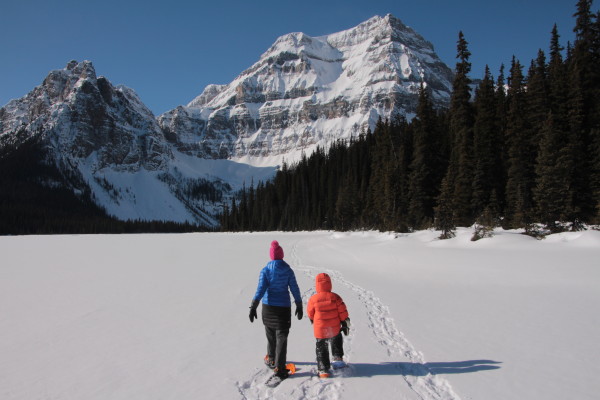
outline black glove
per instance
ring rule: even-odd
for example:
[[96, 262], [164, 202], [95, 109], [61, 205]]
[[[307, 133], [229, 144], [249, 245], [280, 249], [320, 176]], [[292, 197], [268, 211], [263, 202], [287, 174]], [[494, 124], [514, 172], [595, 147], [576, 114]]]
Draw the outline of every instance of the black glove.
[[348, 317], [345, 321], [341, 321], [341, 330], [344, 334], [346, 337], [349, 333], [349, 330], [350, 320]]
[[297, 302], [296, 305], [295, 315], [297, 316], [298, 320], [301, 320], [303, 316], [303, 306], [302, 302]]
[[252, 300], [250, 307], [250, 309], [249, 318], [251, 323], [255, 320], [253, 319], [257, 319], [257, 308], [259, 304], [259, 301], [257, 300]]

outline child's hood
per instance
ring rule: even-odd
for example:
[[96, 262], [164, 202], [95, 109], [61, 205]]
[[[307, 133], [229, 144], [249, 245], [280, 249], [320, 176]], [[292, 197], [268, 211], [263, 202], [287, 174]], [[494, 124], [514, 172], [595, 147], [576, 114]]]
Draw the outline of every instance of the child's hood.
[[326, 292], [331, 292], [332, 288], [332, 285], [331, 280], [328, 274], [324, 273], [321, 273], [316, 276], [315, 282], [316, 288], [317, 293]]

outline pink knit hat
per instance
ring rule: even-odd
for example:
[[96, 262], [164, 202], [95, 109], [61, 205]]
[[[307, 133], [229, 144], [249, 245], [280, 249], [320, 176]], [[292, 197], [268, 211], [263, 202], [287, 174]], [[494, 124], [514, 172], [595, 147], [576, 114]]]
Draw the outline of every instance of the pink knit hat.
[[282, 260], [284, 257], [284, 253], [283, 249], [279, 246], [279, 243], [275, 240], [271, 242], [270, 252], [270, 256], [271, 260]]

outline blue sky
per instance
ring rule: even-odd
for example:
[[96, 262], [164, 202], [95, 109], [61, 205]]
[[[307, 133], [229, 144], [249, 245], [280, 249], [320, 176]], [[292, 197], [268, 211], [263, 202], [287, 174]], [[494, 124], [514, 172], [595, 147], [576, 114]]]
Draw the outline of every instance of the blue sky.
[[291, 32], [303, 32], [312, 36], [324, 35], [353, 27], [375, 15], [393, 14], [430, 41], [441, 59], [454, 69], [458, 31], [463, 30], [472, 54], [473, 77], [480, 78], [487, 63], [496, 77], [501, 63], [509, 65], [513, 54], [526, 66], [535, 57], [539, 48], [547, 50], [553, 25], [557, 22], [563, 45], [573, 38], [575, 0], [505, 0], [501, 1], [461, 0], [369, 0], [319, 1], [223, 0], [169, 1], [105, 0], [98, 2], [75, 0], [0, 0], [0, 107], [11, 99], [22, 97], [42, 82], [49, 71], [63, 68], [71, 59], [92, 61], [98, 75], [104, 75], [114, 84], [124, 84], [134, 89], [156, 115], [191, 101], [209, 83], [227, 84], [257, 60], [279, 36]]

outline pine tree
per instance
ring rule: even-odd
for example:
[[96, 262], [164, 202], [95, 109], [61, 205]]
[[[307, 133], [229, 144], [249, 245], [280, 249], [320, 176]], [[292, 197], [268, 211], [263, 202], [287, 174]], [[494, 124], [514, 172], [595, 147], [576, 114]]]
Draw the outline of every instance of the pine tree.
[[542, 138], [536, 166], [536, 185], [534, 191], [534, 197], [537, 207], [537, 215], [539, 219], [550, 231], [555, 232], [559, 230], [558, 221], [564, 221], [571, 218], [573, 197], [570, 187], [573, 165], [573, 160], [571, 156], [571, 149], [563, 132], [555, 127], [553, 114], [549, 113], [541, 133]]
[[560, 229], [556, 222], [574, 220], [576, 215], [573, 202], [575, 197], [572, 184], [575, 163], [572, 137], [569, 132], [568, 120], [567, 95], [568, 91], [566, 81], [567, 71], [563, 62], [557, 28], [555, 24], [551, 34], [550, 53], [550, 62], [548, 66], [548, 111], [543, 125], [539, 131], [541, 136], [535, 170], [536, 174], [536, 185], [533, 193], [537, 211], [536, 214], [539, 221], [545, 224], [549, 230], [556, 231]]
[[505, 221], [505, 227], [510, 228], [526, 227], [531, 222], [532, 202], [532, 197], [531, 193], [534, 179], [534, 162], [535, 158], [531, 138], [531, 130], [526, 117], [528, 110], [526, 100], [524, 79], [522, 73], [522, 68], [519, 62], [513, 58], [509, 81], [508, 100], [509, 105], [507, 118], [506, 141], [508, 150]]
[[455, 235], [456, 224], [454, 223], [455, 219], [452, 204], [453, 189], [450, 181], [450, 176], [446, 175], [442, 181], [440, 194], [437, 205], [435, 209], [435, 221], [434, 219], [435, 228], [442, 231], [439, 239], [448, 239], [454, 237]]
[[357, 191], [354, 183], [349, 173], [342, 183], [342, 185], [338, 193], [338, 197], [336, 201], [335, 213], [336, 223], [336, 229], [343, 231], [347, 230], [353, 227], [353, 224], [359, 211], [359, 204], [357, 196]]
[[527, 94], [528, 111], [527, 115], [533, 136], [532, 139], [533, 143], [539, 143], [539, 135], [546, 120], [549, 110], [549, 95], [546, 60], [544, 52], [540, 49], [536, 60], [532, 62], [528, 74], [526, 96]]
[[570, 142], [574, 153], [575, 161], [572, 184], [574, 196], [574, 206], [577, 214], [574, 222], [576, 228], [581, 221], [591, 219], [595, 213], [596, 202], [590, 182], [594, 180], [594, 167], [588, 155], [594, 153], [595, 143], [594, 134], [597, 130], [600, 118], [595, 112], [598, 108], [598, 89], [597, 85], [599, 72], [597, 60], [594, 54], [595, 46], [593, 16], [591, 12], [592, 0], [579, 0], [577, 4], [576, 23], [574, 30], [576, 38], [571, 56], [569, 60], [569, 108]]
[[395, 150], [393, 154], [395, 161], [395, 169], [392, 175], [394, 183], [395, 198], [394, 215], [394, 221], [391, 227], [394, 231], [406, 232], [409, 231], [408, 214], [409, 200], [410, 168], [413, 152], [413, 130], [407, 121], [405, 117], [397, 116], [392, 120], [391, 129], [392, 139], [394, 143]]
[[483, 80], [481, 82], [476, 93], [475, 103], [476, 115], [474, 126], [474, 157], [475, 163], [473, 178], [473, 210], [478, 217], [483, 213], [490, 201], [493, 192], [497, 194], [503, 184], [502, 161], [502, 146], [500, 122], [497, 117], [497, 96], [495, 91], [494, 82], [488, 67], [486, 66]]
[[557, 26], [555, 24], [551, 34], [550, 55], [550, 59], [548, 67], [548, 97], [549, 107], [554, 116], [555, 120], [560, 122], [562, 129], [567, 129], [567, 114], [568, 116], [567, 99], [568, 88], [567, 83], [567, 70], [561, 53], [564, 49], [560, 46]]
[[[590, 188], [593, 195], [592, 203], [595, 204], [593, 222], [600, 225], [600, 72], [597, 67], [593, 72], [592, 82], [593, 88], [591, 96], [593, 100], [591, 114], [592, 116], [589, 143], [590, 146], [589, 151], [591, 156], [590, 171]], [[600, 11], [598, 11], [594, 17], [594, 21], [592, 27], [592, 46], [591, 48], [593, 65], [600, 66]]]
[[395, 206], [395, 193], [394, 170], [396, 166], [394, 142], [392, 141], [391, 129], [389, 121], [384, 122], [380, 119], [377, 124], [373, 134], [375, 138], [375, 145], [373, 154], [372, 165], [371, 187], [370, 194], [377, 229], [387, 230], [391, 229], [394, 224]]
[[419, 99], [416, 115], [412, 122], [414, 133], [414, 149], [410, 168], [408, 217], [409, 224], [415, 229], [422, 229], [430, 226], [433, 220], [435, 203], [438, 196], [444, 167], [443, 161], [440, 157], [441, 142], [435, 114], [428, 89], [421, 84]]
[[456, 72], [453, 84], [453, 91], [449, 113], [450, 117], [450, 135], [452, 139], [452, 149], [447, 174], [447, 183], [453, 187], [452, 207], [454, 211], [455, 224], [463, 226], [470, 226], [474, 220], [471, 206], [472, 200], [473, 164], [473, 110], [470, 102], [471, 96], [470, 80], [468, 74], [472, 65], [468, 62], [470, 55], [467, 42], [462, 32], [459, 32], [459, 38], [457, 46], [457, 57], [459, 61], [456, 65]]

